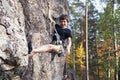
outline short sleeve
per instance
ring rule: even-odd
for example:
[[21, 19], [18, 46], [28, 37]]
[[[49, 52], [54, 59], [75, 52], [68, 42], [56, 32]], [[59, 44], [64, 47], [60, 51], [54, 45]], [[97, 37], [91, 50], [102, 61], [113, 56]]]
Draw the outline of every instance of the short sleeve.
[[72, 34], [70, 29], [68, 29], [67, 38], [70, 37], [72, 38]]

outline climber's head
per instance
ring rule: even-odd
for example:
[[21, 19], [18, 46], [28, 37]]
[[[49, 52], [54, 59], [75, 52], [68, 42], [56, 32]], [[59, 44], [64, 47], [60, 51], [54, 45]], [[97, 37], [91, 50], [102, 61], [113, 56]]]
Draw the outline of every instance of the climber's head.
[[69, 19], [68, 15], [64, 14], [59, 17], [60, 24], [63, 28], [67, 28], [69, 20]]
[[62, 20], [67, 20], [68, 23], [69, 21], [69, 16], [65, 14], [62, 14], [59, 18], [60, 22]]

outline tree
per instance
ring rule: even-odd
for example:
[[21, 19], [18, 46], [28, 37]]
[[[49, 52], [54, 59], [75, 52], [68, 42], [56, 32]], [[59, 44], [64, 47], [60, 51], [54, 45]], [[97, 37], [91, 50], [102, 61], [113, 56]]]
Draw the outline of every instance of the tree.
[[[78, 79], [84, 80], [86, 78], [82, 77], [86, 74], [84, 74], [85, 72], [85, 53], [82, 41], [79, 45], [79, 47], [77, 47], [76, 52], [76, 61], [75, 59], [76, 67], [76, 74], [80, 75], [76, 77], [78, 77]], [[81, 75], [81, 73], [82, 73], [82, 74]]]
[[[114, 3], [115, 0], [108, 0], [110, 1], [105, 0], [103, 1], [106, 1], [107, 5], [107, 7], [105, 9], [104, 13], [100, 16], [99, 29], [99, 33], [97, 37], [98, 37], [98, 41], [97, 39], [98, 42], [97, 42], [99, 46], [101, 43], [101, 41], [106, 41], [111, 41], [111, 45], [110, 46], [110, 42], [108, 43], [109, 45], [107, 45], [107, 47], [113, 49], [110, 51], [106, 53], [109, 53], [109, 54], [106, 59], [110, 57], [110, 53], [114, 54], [115, 54], [114, 51], [115, 50], [116, 50], [115, 46], [116, 48], [118, 44], [117, 45], [119, 38], [120, 38], [118, 33], [119, 29], [119, 25], [120, 25], [118, 21], [119, 21], [118, 17], [120, 14], [117, 13], [118, 10], [119, 12], [119, 6], [115, 8], [117, 8], [115, 11], [114, 6], [114, 4], [120, 4], [118, 3]], [[110, 70], [113, 70], [115, 72], [114, 66], [115, 68], [116, 66], [115, 67], [116, 63], [116, 59], [115, 56], [113, 54], [112, 58], [113, 56], [114, 58], [112, 61], [114, 65], [111, 64], [110, 60], [108, 60], [109, 64], [110, 64], [109, 71], [109, 75], [107, 75], [109, 79], [111, 79], [113, 75], [114, 78], [114, 75], [116, 75], [116, 73], [114, 74], [110, 73]], [[100, 52], [104, 53], [106, 52], [102, 51]], [[105, 67], [108, 69], [108, 66]], [[116, 80], [118, 80], [117, 78]]]

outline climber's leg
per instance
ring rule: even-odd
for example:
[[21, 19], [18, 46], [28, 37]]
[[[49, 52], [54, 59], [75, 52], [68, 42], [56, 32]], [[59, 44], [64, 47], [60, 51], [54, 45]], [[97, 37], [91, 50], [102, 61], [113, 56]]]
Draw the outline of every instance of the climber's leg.
[[49, 45], [44, 45], [36, 49], [33, 49], [30, 54], [27, 55], [30, 57], [32, 57], [34, 54], [39, 53], [52, 52], [60, 53], [61, 49], [61, 45], [57, 45], [47, 44]]

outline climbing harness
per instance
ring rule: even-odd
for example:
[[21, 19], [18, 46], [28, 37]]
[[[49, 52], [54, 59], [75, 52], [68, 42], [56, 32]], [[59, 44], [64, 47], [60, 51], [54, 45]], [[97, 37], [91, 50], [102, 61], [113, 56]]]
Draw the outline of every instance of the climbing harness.
[[61, 57], [61, 56], [65, 56], [64, 44], [60, 39], [60, 35], [59, 35], [57, 30], [55, 26], [54, 31], [55, 31], [54, 35], [56, 38], [56, 40], [51, 42], [51, 44], [58, 45], [60, 46], [60, 51], [58, 52], [58, 56]]

